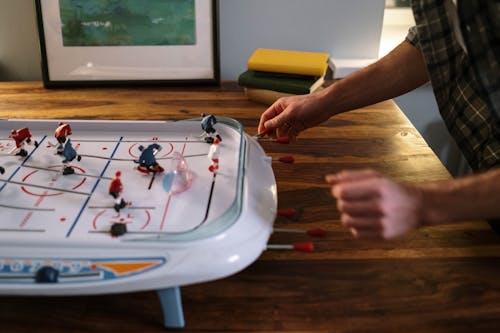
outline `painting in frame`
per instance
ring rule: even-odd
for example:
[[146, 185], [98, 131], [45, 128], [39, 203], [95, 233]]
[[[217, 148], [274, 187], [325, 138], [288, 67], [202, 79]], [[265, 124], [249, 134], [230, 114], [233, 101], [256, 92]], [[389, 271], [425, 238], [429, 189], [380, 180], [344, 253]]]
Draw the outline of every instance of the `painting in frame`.
[[219, 84], [220, 78], [218, 27], [218, 4], [216, 0], [35, 0], [41, 49], [43, 78], [45, 87], [84, 86], [163, 85]]

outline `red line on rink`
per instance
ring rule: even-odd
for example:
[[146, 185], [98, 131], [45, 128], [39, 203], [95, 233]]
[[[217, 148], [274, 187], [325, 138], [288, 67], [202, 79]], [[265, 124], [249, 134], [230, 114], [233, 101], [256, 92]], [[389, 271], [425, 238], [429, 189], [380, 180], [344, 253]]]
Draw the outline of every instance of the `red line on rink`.
[[[43, 195], [39, 196], [37, 201], [35, 202], [34, 207], [39, 207], [45, 198], [48, 193], [48, 191], [44, 191]], [[25, 226], [33, 215], [33, 212], [29, 212], [25, 217], [21, 223], [20, 226], [21, 228]], [[26, 179], [37, 171], [32, 171], [34, 172], [30, 173], [23, 178], [23, 181], [27, 180]], [[48, 185], [50, 186], [53, 184], [51, 183]], [[24, 189], [24, 187], [21, 188]]]
[[48, 191], [44, 191], [43, 195], [39, 196], [39, 197], [35, 204], [34, 203], [34, 207], [39, 207], [39, 206], [42, 202], [48, 193]]
[[97, 221], [105, 212], [105, 210], [103, 210], [97, 214], [94, 219], [92, 224], [93, 224], [94, 231], [95, 230], [97, 230]]
[[166, 203], [163, 215], [162, 220], [160, 227], [160, 231], [163, 231], [164, 224], [166, 217], [167, 212], [171, 201], [172, 196], [171, 192], [169, 192], [168, 197], [167, 203]]
[[25, 182], [27, 178], [28, 178], [35, 173], [39, 171], [37, 170], [35, 170], [29, 173], [24, 177], [22, 178], [22, 182]]
[[27, 223], [33, 214], [33, 212], [29, 212], [25, 217], [22, 222], [21, 221], [20, 227], [24, 227]]
[[[186, 143], [184, 143], [183, 146], [181, 153], [182, 156], [184, 156], [185, 149], [186, 147]], [[187, 142], [188, 138], [188, 137], [185, 138]]]
[[151, 216], [148, 210], [145, 210], [145, 211], [147, 218], [145, 223], [141, 228], [141, 230], [144, 230], [149, 224], [151, 220]]

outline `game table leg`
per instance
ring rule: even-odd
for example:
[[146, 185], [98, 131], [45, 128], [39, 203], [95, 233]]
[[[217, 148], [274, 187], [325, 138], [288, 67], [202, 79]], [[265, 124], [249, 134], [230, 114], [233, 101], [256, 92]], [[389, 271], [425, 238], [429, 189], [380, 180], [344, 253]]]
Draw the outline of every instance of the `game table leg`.
[[157, 291], [160, 301], [164, 317], [164, 326], [169, 329], [180, 329], [184, 328], [185, 324], [183, 313], [181, 295], [180, 291], [180, 287], [171, 287], [169, 288], [161, 289]]

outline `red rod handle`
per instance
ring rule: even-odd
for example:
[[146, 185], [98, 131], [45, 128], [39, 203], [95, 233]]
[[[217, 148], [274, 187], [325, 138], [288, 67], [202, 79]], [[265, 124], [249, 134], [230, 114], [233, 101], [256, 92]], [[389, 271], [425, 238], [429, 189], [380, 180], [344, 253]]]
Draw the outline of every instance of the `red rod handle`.
[[297, 210], [294, 208], [286, 208], [284, 209], [279, 209], [278, 211], [278, 215], [285, 217], [289, 217], [289, 218], [293, 217], [297, 214]]
[[283, 156], [279, 158], [279, 161], [283, 163], [292, 164], [294, 163], [294, 157], [290, 155], [286, 156]]
[[325, 230], [321, 228], [315, 228], [307, 230], [307, 234], [314, 237], [322, 237], [326, 236], [326, 230]]
[[301, 243], [297, 243], [293, 244], [293, 249], [298, 251], [309, 252], [313, 252], [314, 250], [314, 244], [311, 242], [299, 242]]
[[287, 136], [283, 137], [276, 138], [276, 142], [282, 144], [289, 144], [290, 142], [290, 141], [289, 137], [285, 137]]

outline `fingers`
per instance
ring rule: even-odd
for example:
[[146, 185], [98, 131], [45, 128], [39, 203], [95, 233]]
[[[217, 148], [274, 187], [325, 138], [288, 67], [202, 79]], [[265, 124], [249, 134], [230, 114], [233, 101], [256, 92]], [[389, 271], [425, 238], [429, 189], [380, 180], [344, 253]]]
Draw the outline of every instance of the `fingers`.
[[382, 222], [385, 217], [383, 190], [385, 180], [379, 172], [369, 169], [363, 169], [365, 170], [343, 171], [336, 174], [327, 175], [325, 178], [328, 184], [333, 185], [331, 191], [332, 196], [337, 199], [337, 206], [340, 213], [341, 223], [345, 226], [349, 228], [354, 237], [359, 238], [383, 238], [384, 226]]
[[336, 198], [342, 224], [350, 229], [352, 234], [358, 238], [368, 238], [389, 239], [401, 236], [421, 225], [422, 194], [416, 188], [392, 180], [373, 170], [361, 170], [357, 171], [345, 171], [332, 175], [326, 176], [326, 181], [332, 185], [331, 195]]
[[279, 99], [265, 111], [262, 113], [259, 124], [258, 129], [258, 133], [262, 133], [263, 132], [267, 129], [272, 130], [276, 128], [276, 126], [274, 126], [275, 120], [272, 120], [276, 117], [281, 113], [283, 112], [286, 107], [283, 103], [282, 99]]
[[282, 133], [283, 132], [285, 131], [284, 126], [290, 123], [287, 123], [287, 117], [286, 113], [282, 112], [280, 113], [274, 117], [264, 122], [264, 127], [268, 129], [280, 129]]
[[276, 129], [276, 136], [279, 137], [288, 137], [291, 141], [295, 141], [299, 133], [299, 131], [294, 124], [288, 121], [284, 121], [282, 125]]
[[282, 137], [286, 136], [290, 138], [291, 141], [295, 141], [295, 139], [298, 135], [300, 131], [304, 129], [302, 122], [298, 122], [295, 118], [296, 108], [291, 104], [298, 99], [296, 97], [281, 98], [268, 108], [261, 116], [258, 128], [258, 133], [262, 133], [266, 132], [269, 135], [275, 137]]
[[383, 212], [379, 203], [378, 200], [369, 200], [371, 199], [363, 200], [347, 200], [337, 199], [337, 206], [340, 211], [354, 216], [361, 217], [379, 217], [383, 215]]
[[336, 174], [330, 174], [325, 177], [326, 181], [331, 185], [340, 184], [338, 183], [344, 182], [357, 181], [377, 177], [383, 176], [378, 172], [372, 169], [362, 169], [360, 170], [345, 170], [340, 172]]
[[381, 238], [381, 234], [379, 230], [360, 229], [350, 228], [350, 231], [352, 235], [356, 238], [371, 239], [379, 239]]
[[341, 222], [343, 226], [347, 227], [355, 238], [383, 239], [388, 237], [383, 233], [386, 233], [386, 228], [383, 222], [384, 217], [382, 216], [374, 217], [376, 216], [365, 216], [351, 215], [347, 213], [341, 213]]
[[380, 198], [383, 194], [384, 180], [377, 177], [373, 178], [363, 179], [359, 181], [354, 181], [342, 183], [333, 186], [332, 191], [333, 196], [338, 199], [349, 200], [349, 201], [375, 199]]

